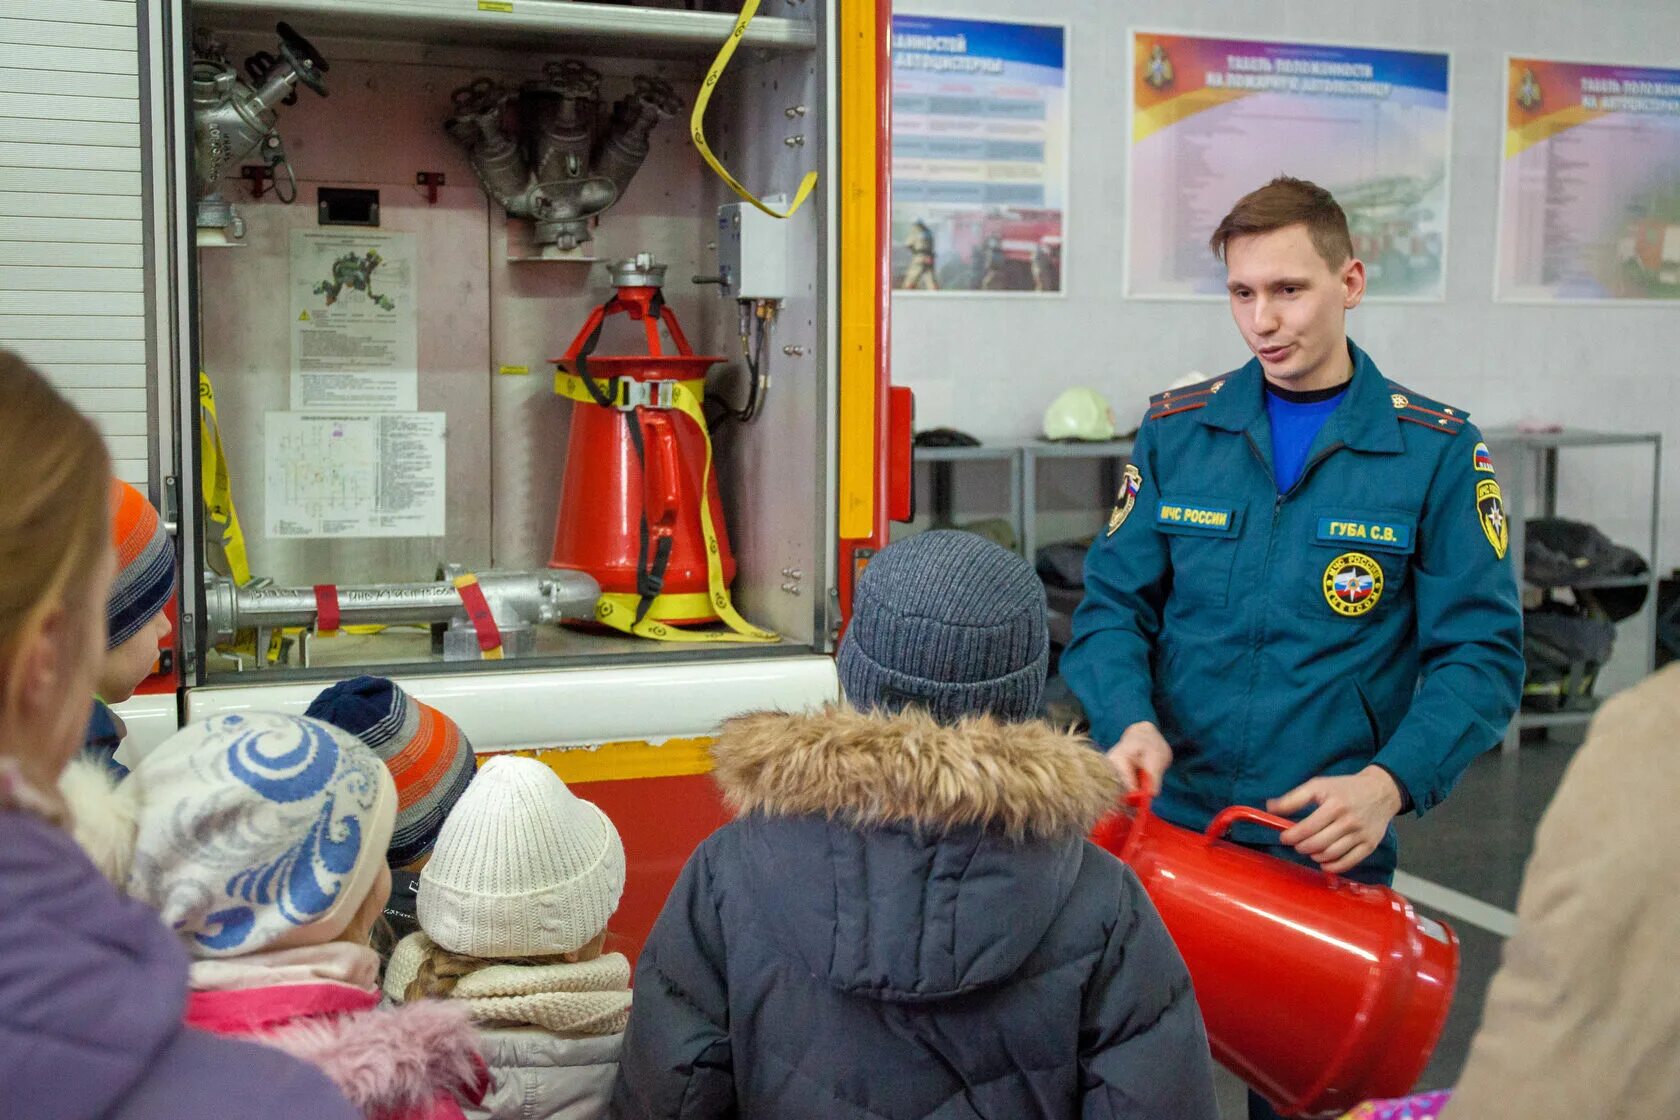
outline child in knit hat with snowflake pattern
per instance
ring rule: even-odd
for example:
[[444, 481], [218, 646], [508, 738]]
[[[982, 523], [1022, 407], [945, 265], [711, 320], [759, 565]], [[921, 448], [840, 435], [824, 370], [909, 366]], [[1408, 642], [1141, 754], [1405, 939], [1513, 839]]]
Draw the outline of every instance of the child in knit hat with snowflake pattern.
[[[476, 1052], [476, 1033], [460, 1010], [434, 1003], [393, 1010], [380, 1006], [377, 957], [369, 936], [391, 885], [386, 858], [398, 796], [388, 768], [361, 741], [322, 721], [270, 712], [227, 713], [190, 724], [138, 761], [131, 775], [105, 794], [104, 806], [85, 800], [77, 807], [129, 825], [126, 835], [115, 822], [100, 830], [95, 861], [174, 930], [192, 958], [184, 1020], [189, 1027], [267, 1044], [319, 1067], [368, 1120], [462, 1120], [461, 1104], [479, 1101], [488, 1079]], [[238, 1101], [229, 1101], [227, 1116], [239, 1115]]]
[[625, 855], [617, 829], [597, 806], [577, 798], [549, 768], [532, 759], [506, 756], [489, 759], [450, 814], [419, 880], [418, 915], [422, 930], [399, 943], [388, 964], [384, 991], [395, 1002], [440, 998], [464, 1004], [480, 1028], [481, 1051], [494, 1079], [481, 1111], [469, 1110], [469, 1116], [503, 1120], [592, 1120], [605, 1115], [631, 1004], [630, 967], [623, 954], [602, 952], [608, 920], [617, 906], [625, 880]]

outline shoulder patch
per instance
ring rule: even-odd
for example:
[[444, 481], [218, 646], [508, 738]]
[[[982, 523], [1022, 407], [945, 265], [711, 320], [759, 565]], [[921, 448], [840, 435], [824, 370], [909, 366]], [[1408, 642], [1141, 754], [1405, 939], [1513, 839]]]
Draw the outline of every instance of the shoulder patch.
[[1393, 381], [1388, 381], [1391, 401], [1399, 419], [1455, 436], [1465, 425], [1470, 414], [1466, 411], [1420, 395]]
[[1151, 420], [1204, 407], [1223, 386], [1229, 375], [1223, 375], [1187, 387], [1166, 390], [1150, 397], [1149, 408], [1146, 419]]

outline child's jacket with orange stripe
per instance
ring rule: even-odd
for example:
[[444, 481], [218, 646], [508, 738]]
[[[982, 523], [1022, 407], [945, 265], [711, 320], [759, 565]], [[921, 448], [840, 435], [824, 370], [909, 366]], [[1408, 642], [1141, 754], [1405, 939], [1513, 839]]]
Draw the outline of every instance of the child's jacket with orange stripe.
[[[1153, 398], [1108, 524], [1086, 558], [1086, 592], [1061, 669], [1091, 718], [1093, 738], [1106, 749], [1134, 722], [1155, 722], [1175, 750], [1156, 808], [1168, 820], [1199, 829], [1227, 804], [1261, 805], [1315, 776], [1355, 773], [1373, 762], [1389, 770], [1419, 813], [1441, 801], [1473, 757], [1498, 741], [1518, 703], [1523, 674], [1520, 603], [1507, 550], [1506, 516], [1491, 457], [1464, 411], [1419, 396], [1386, 378], [1361, 349], [1349, 343], [1355, 373], [1339, 405], [1320, 430], [1299, 480], [1284, 494], [1277, 491], [1259, 360], [1220, 378]], [[1392, 830], [1371, 865], [1392, 868], [1396, 848]], [[1234, 837], [1245, 842], [1274, 842], [1276, 834], [1248, 826]]]

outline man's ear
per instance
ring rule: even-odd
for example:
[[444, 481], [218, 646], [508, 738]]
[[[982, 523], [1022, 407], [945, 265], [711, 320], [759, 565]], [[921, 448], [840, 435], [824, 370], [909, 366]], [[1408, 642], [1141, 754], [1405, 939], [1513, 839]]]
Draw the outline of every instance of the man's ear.
[[1364, 263], [1355, 257], [1350, 259], [1342, 268], [1340, 279], [1344, 292], [1344, 310], [1351, 310], [1358, 306], [1365, 295], [1367, 280]]

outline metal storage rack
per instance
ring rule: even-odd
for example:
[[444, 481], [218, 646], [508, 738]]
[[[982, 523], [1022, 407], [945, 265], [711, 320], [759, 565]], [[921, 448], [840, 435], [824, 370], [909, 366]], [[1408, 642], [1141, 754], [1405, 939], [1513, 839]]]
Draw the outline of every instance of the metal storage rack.
[[1073, 442], [1061, 443], [1039, 440], [1030, 441], [1022, 445], [1020, 488], [1024, 497], [1021, 536], [1025, 555], [1036, 562], [1038, 543], [1037, 486], [1041, 460], [1048, 464], [1071, 459], [1100, 460], [1103, 465], [1100, 486], [1101, 492], [1095, 507], [1100, 515], [1092, 520], [1092, 531], [1097, 532], [1101, 511], [1106, 510], [1116, 494], [1120, 470], [1130, 456], [1135, 442], [1129, 438], [1100, 442]]
[[1035, 560], [1038, 544], [1037, 486], [1042, 461], [1048, 464], [1071, 459], [1103, 461], [1102, 492], [1094, 508], [1104, 510], [1118, 488], [1119, 471], [1134, 447], [1131, 438], [1099, 442], [1008, 441], [972, 447], [914, 448], [914, 462], [931, 464], [935, 520], [950, 520], [954, 464], [980, 462], [1005, 462], [1009, 463], [1009, 517], [1019, 543], [1018, 551], [1031, 562]]
[[[1484, 430], [1483, 436], [1495, 458], [1507, 510], [1510, 515], [1509, 549], [1515, 563], [1522, 564], [1530, 502], [1538, 501], [1536, 516], [1549, 517], [1557, 515], [1559, 450], [1649, 446], [1651, 454], [1651, 500], [1647, 557], [1651, 568], [1646, 576], [1577, 582], [1574, 586], [1601, 588], [1649, 587], [1648, 597], [1637, 618], [1654, 626], [1658, 579], [1656, 556], [1660, 541], [1661, 436], [1657, 433], [1614, 433], [1579, 430], [1539, 433], [1508, 428]], [[1591, 721], [1594, 710], [1547, 713], [1519, 711], [1508, 728], [1503, 743], [1504, 751], [1515, 751], [1525, 728], [1581, 727]], [[1655, 666], [1654, 641], [1644, 645], [1644, 668], [1648, 674]]]
[[1032, 553], [1025, 551], [1022, 530], [1024, 515], [1020, 447], [1008, 443], [965, 447], [917, 447], [913, 449], [913, 462], [929, 464], [932, 491], [931, 500], [935, 525], [945, 525], [951, 522], [954, 500], [953, 476], [956, 464], [986, 462], [1006, 464], [1008, 483], [1008, 519], [1015, 532], [1018, 550], [1030, 560]]

